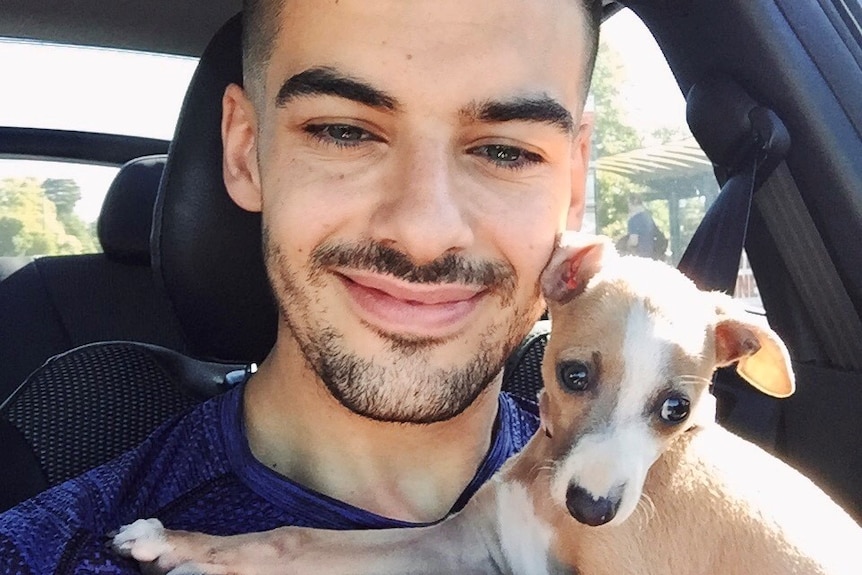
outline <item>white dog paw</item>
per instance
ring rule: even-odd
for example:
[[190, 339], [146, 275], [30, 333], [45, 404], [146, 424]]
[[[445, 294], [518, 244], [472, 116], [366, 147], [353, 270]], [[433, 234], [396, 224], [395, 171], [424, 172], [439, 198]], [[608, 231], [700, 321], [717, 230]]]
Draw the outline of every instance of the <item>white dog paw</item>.
[[153, 561], [172, 550], [172, 546], [167, 541], [163, 524], [158, 519], [140, 519], [128, 525], [123, 525], [112, 539], [111, 543], [113, 550], [123, 556], [133, 558], [138, 561], [144, 562]]

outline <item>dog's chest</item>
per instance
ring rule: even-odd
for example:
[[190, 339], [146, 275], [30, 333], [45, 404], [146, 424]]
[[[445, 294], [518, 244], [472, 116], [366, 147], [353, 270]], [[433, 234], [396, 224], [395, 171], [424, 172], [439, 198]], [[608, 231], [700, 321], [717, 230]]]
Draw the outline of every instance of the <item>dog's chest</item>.
[[512, 573], [522, 575], [561, 575], [572, 571], [560, 571], [549, 558], [553, 535], [553, 529], [539, 517], [533, 505], [529, 490], [520, 482], [505, 482], [501, 481], [498, 485], [497, 507], [496, 512], [498, 530], [503, 554]]

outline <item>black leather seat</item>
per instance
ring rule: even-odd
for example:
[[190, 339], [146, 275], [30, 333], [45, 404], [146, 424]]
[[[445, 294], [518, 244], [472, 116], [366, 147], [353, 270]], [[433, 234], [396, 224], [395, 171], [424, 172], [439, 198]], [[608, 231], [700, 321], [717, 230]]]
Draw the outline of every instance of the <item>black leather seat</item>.
[[222, 177], [221, 99], [227, 84], [242, 83], [241, 50], [241, 21], [238, 14], [225, 24], [204, 52], [187, 93], [170, 150], [161, 192], [156, 203], [152, 246], [154, 270], [175, 310], [191, 355], [225, 361], [261, 361], [275, 340], [277, 314], [266, 279], [261, 248], [261, 223], [259, 214], [246, 212], [234, 204], [227, 193]]
[[128, 339], [156, 344], [180, 350], [185, 349], [166, 297], [156, 287], [150, 264], [150, 236], [155, 200], [166, 157], [162, 155], [134, 159], [121, 168], [108, 191], [98, 221], [98, 237], [104, 253], [75, 256], [39, 257], [0, 282], [0, 365], [0, 402], [4, 399], [34, 370], [51, 356], [87, 343], [112, 339]]
[[0, 256], [0, 281], [1, 283], [4, 279], [25, 266], [35, 259], [31, 256]]
[[[241, 82], [240, 18], [234, 17], [218, 32], [204, 53], [187, 94], [169, 154], [156, 205], [152, 241], [152, 260], [156, 277], [175, 310], [190, 356], [156, 346], [127, 342], [96, 343], [57, 356], [33, 374], [0, 409], [0, 442], [9, 447], [0, 454], [0, 510], [110, 458], [135, 445], [162, 420], [229, 386], [232, 379], [265, 356], [274, 342], [277, 313], [270, 294], [263, 265], [259, 215], [245, 212], [230, 201], [223, 183], [221, 167], [220, 101], [228, 82]], [[539, 364], [544, 349], [547, 325], [539, 325], [507, 364], [503, 388], [532, 400], [541, 382]]]

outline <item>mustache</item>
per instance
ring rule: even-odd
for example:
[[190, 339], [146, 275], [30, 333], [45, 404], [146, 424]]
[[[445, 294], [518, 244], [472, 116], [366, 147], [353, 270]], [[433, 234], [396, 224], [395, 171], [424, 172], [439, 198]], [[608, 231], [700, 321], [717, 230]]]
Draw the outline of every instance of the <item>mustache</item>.
[[514, 269], [507, 262], [469, 259], [454, 253], [448, 253], [427, 264], [417, 265], [405, 254], [391, 247], [374, 242], [360, 244], [336, 244], [326, 243], [315, 248], [310, 257], [312, 266], [318, 269], [333, 267], [342, 267], [390, 275], [405, 281], [423, 284], [448, 283], [458, 283], [484, 286], [489, 289], [495, 289], [507, 293], [514, 291], [516, 276]]

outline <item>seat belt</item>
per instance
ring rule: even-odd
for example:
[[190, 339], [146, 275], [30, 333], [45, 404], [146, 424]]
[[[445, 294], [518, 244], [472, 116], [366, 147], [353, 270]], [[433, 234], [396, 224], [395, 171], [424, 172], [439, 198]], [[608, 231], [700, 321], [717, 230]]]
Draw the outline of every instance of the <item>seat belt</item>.
[[781, 121], [772, 111], [757, 104], [731, 79], [725, 76], [714, 76], [694, 85], [687, 96], [687, 116], [693, 132], [706, 153], [728, 177], [692, 238], [678, 265], [701, 289], [721, 291], [733, 295], [741, 256], [745, 244], [752, 205], [756, 203], [760, 213], [809, 315], [821, 346], [831, 366], [849, 370], [862, 370], [862, 322], [845, 288], [784, 160], [789, 144], [789, 134]]
[[[678, 268], [704, 290], [719, 290], [732, 295], [735, 288], [742, 251], [745, 245], [751, 210], [759, 185], [765, 181], [785, 156], [790, 144], [789, 134], [780, 119], [770, 110], [759, 105], [732, 79], [723, 75], [715, 75], [696, 83], [687, 94], [687, 119], [693, 134], [706, 154], [716, 166], [717, 175], [725, 179], [717, 198], [707, 211], [680, 260]], [[725, 368], [716, 371], [713, 392], [717, 399], [717, 418], [723, 425], [768, 449], [776, 449], [782, 411], [776, 402], [740, 383], [734, 370]]]
[[782, 162], [756, 195], [754, 199], [770, 233], [775, 240], [779, 253], [808, 313], [822, 348], [831, 366], [846, 370], [862, 371], [862, 322], [804, 202], [787, 165]]
[[725, 175], [726, 179], [717, 198], [710, 207], [696, 230], [677, 267], [691, 278], [701, 290], [719, 290], [732, 295], [735, 287], [741, 255], [745, 244], [753, 199], [757, 190], [783, 160], [790, 146], [790, 138], [787, 129], [775, 113], [752, 100], [744, 90], [729, 77], [717, 75], [696, 83], [687, 94], [687, 118], [693, 134], [706, 154]]
[[686, 275], [702, 290], [718, 290], [733, 296], [741, 256], [746, 237], [758, 167], [755, 161], [730, 177], [722, 187], [718, 196], [708, 210], [689, 243], [677, 267]]
[[[858, 369], [862, 363], [862, 322], [843, 284], [783, 159], [789, 146], [789, 134], [775, 114], [757, 104], [728, 77], [717, 76], [695, 85], [687, 96], [689, 124], [707, 154], [728, 176], [718, 197], [707, 213], [680, 261], [679, 267], [703, 289], [714, 289], [733, 294], [741, 253], [745, 244], [752, 203], [756, 205], [810, 317], [822, 349], [831, 364], [844, 369]], [[719, 420], [768, 448], [776, 448], [781, 412], [779, 403], [735, 383], [735, 375], [719, 371], [715, 391], [719, 399]]]

